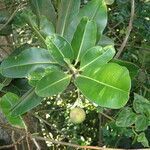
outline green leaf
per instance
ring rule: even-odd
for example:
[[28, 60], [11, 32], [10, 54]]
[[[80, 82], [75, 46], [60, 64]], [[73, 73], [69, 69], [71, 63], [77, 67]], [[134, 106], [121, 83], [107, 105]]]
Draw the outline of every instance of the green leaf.
[[18, 96], [14, 94], [9, 92], [10, 93], [5, 94], [0, 100], [0, 107], [2, 111], [5, 115], [6, 118], [11, 125], [17, 127], [21, 128], [25, 128], [25, 124], [23, 120], [20, 116], [17, 117], [11, 116], [10, 111], [11, 107], [13, 106], [18, 102], [19, 98]]
[[95, 47], [89, 49], [81, 59], [81, 62], [80, 71], [87, 69], [88, 72], [89, 70], [90, 69], [88, 68], [97, 66], [101, 67], [102, 66], [111, 60], [115, 54], [115, 49], [111, 46], [107, 46], [103, 48], [99, 46], [95, 46]]
[[84, 16], [86, 16], [90, 19], [94, 20], [97, 24], [98, 29], [98, 33], [99, 37], [101, 35], [103, 31], [106, 26], [107, 22], [107, 8], [105, 2], [102, 0], [93, 0], [91, 1], [86, 5], [83, 7], [79, 13], [78, 17], [81, 18]]
[[150, 118], [150, 101], [149, 101], [145, 98], [142, 96], [135, 93], [134, 92], [134, 96], [133, 107], [134, 109], [137, 113], [144, 114], [149, 118]]
[[135, 128], [137, 132], [146, 130], [148, 127], [149, 126], [149, 122], [148, 118], [144, 115], [138, 115], [136, 119], [135, 126]]
[[45, 47], [45, 41], [44, 37], [50, 35], [54, 33], [55, 31], [53, 24], [44, 16], [40, 16], [39, 21], [40, 24], [38, 25], [36, 20], [36, 16], [29, 10], [27, 10], [29, 9], [25, 10], [21, 13], [20, 18], [28, 24], [34, 32], [41, 42], [42, 46]]
[[42, 16], [40, 18], [40, 25], [39, 30], [40, 32], [44, 37], [52, 35], [54, 32], [55, 34], [55, 29], [53, 25], [46, 17]]
[[103, 47], [109, 45], [110, 45], [114, 46], [115, 44], [114, 45], [114, 40], [105, 35], [102, 35], [100, 40], [98, 41], [97, 45], [99, 45]]
[[34, 89], [31, 89], [23, 95], [19, 100], [19, 102], [14, 105], [11, 109], [11, 113], [14, 117], [15, 116], [21, 115], [27, 112], [40, 104], [44, 99], [40, 97], [35, 94]]
[[61, 0], [61, 3], [59, 8], [58, 9], [58, 15], [57, 30], [56, 29], [57, 33], [58, 33], [62, 36], [66, 35], [66, 31], [68, 28], [68, 26], [77, 15], [79, 11], [80, 7], [80, 0]]
[[39, 21], [40, 19], [41, 18], [39, 17], [44, 16], [55, 25], [56, 23], [56, 13], [52, 3], [51, 0], [30, 0], [30, 5], [32, 9], [32, 10], [35, 14], [35, 16], [36, 14]]
[[114, 0], [104, 0], [107, 5], [112, 5], [114, 2]]
[[118, 64], [111, 63], [101, 66], [103, 67], [94, 66], [88, 69], [91, 69], [88, 74], [84, 73], [84, 72], [80, 75], [76, 75], [76, 77], [75, 82], [77, 86], [81, 91], [85, 97], [86, 97], [91, 101], [103, 107], [106, 107], [115, 109], [123, 107], [127, 102], [129, 98], [129, 93], [131, 85], [131, 82], [128, 70], [124, 67], [119, 66]]
[[86, 16], [87, 17], [90, 19], [95, 21], [97, 25], [98, 31], [98, 40], [101, 36], [103, 31], [106, 26], [107, 22], [107, 8], [105, 2], [102, 0], [92, 0], [88, 2], [84, 7], [80, 9], [80, 11], [78, 15], [70, 25], [68, 28], [67, 35], [65, 37], [69, 40], [67, 41], [71, 41], [73, 35], [75, 31], [78, 24], [82, 18]]
[[66, 88], [69, 84], [70, 83], [71, 75], [68, 75], [62, 72], [57, 70], [53, 70], [53, 71], [41, 79], [38, 83], [35, 90], [36, 94], [42, 97], [47, 97], [52, 96], [56, 94], [58, 94], [66, 89]]
[[72, 48], [70, 44], [62, 37], [56, 34], [55, 34], [51, 36], [48, 36], [46, 39], [46, 44], [48, 49], [50, 53], [56, 61], [62, 65], [66, 65], [65, 58], [69, 59], [71, 61], [73, 60], [74, 56]]
[[95, 22], [91, 21], [87, 18], [83, 18], [79, 24], [75, 33], [72, 41], [71, 44], [73, 48], [75, 56], [76, 62], [78, 62], [88, 49], [94, 46], [96, 42], [96, 26]]
[[126, 107], [121, 110], [121, 111], [118, 115], [118, 116], [116, 120], [116, 125], [122, 127], [129, 127], [133, 124], [135, 123], [136, 119], [136, 115], [132, 110], [131, 108], [127, 107]]
[[51, 57], [48, 51], [44, 49], [38, 48], [30, 48], [23, 51], [18, 55], [17, 56], [9, 57], [3, 61], [1, 65], [2, 69], [2, 75], [6, 77], [14, 78], [18, 78], [27, 77], [30, 72], [38, 68], [44, 68], [48, 66], [56, 63]]
[[0, 73], [0, 91], [5, 87], [9, 85], [11, 83], [12, 79], [3, 77]]
[[51, 72], [53, 72], [51, 71], [55, 68], [56, 69], [60, 69], [58, 67], [54, 66], [50, 66], [46, 68], [38, 68], [29, 74], [28, 78], [28, 82], [31, 86], [35, 87], [40, 80], [45, 76], [49, 74]]
[[139, 67], [133, 63], [127, 61], [116, 59], [114, 59], [110, 62], [113, 62], [125, 67], [129, 70], [129, 72], [131, 79], [134, 79], [138, 73], [139, 69]]
[[141, 144], [145, 147], [149, 147], [149, 144], [144, 132], [143, 132], [139, 134], [137, 140], [138, 142], [143, 143]]

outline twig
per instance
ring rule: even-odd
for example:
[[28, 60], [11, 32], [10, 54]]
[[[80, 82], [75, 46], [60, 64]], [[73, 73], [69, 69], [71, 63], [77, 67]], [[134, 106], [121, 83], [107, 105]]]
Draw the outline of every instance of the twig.
[[[12, 139], [13, 143], [15, 143], [15, 139], [14, 134], [16, 132], [12, 131]], [[14, 144], [14, 146], [15, 150], [19, 150], [17, 148], [17, 144]]]
[[28, 140], [29, 137], [27, 133], [26, 135], [26, 141], [28, 149], [29, 150], [31, 150], [29, 142], [29, 138]]
[[17, 132], [17, 133], [21, 133], [24, 134], [25, 132], [25, 130], [23, 129], [18, 128], [14, 127], [7, 123], [3, 123], [1, 119], [0, 120], [0, 126], [6, 129], [12, 130], [13, 132], [13, 130]]
[[44, 119], [38, 115], [34, 114], [31, 114], [38, 119], [40, 122], [40, 120], [47, 125], [58, 132], [58, 133], [62, 134], [65, 138], [68, 138], [65, 134], [53, 126], [48, 122]]
[[112, 121], [115, 121], [115, 119], [102, 112], [98, 112], [107, 118]]
[[127, 28], [126, 36], [125, 37], [122, 44], [117, 53], [115, 57], [115, 58], [119, 58], [124, 49], [126, 45], [131, 32], [134, 18], [135, 6], [135, 1], [133, 0], [131, 0], [131, 14], [129, 24]]
[[99, 123], [99, 127], [98, 138], [99, 136], [98, 146], [102, 146], [102, 117], [101, 113], [98, 113]]
[[[21, 4], [18, 5], [18, 6], [12, 14], [4, 25], [2, 25], [2, 28], [1, 26], [0, 31], [5, 28], [5, 25], [6, 27], [9, 23], [14, 17], [17, 12], [20, 8], [20, 6], [23, 6], [22, 2]], [[25, 5], [25, 4], [24, 3], [24, 5]]]
[[13, 147], [18, 144], [20, 144], [20, 142], [26, 137], [24, 136], [20, 137], [15, 143], [8, 145], [0, 146], [0, 149], [5, 150], [3, 149], [7, 149]]
[[32, 140], [35, 145], [37, 149], [37, 150], [41, 150], [40, 146], [39, 145], [35, 139], [36, 138], [32, 138]]
[[122, 150], [124, 149], [120, 149], [106, 148], [94, 146], [83, 146], [75, 144], [64, 142], [56, 141], [48, 138], [44, 138], [39, 136], [33, 136], [35, 139], [47, 141], [52, 142], [52, 143], [66, 146], [71, 147], [83, 149], [98, 150]]

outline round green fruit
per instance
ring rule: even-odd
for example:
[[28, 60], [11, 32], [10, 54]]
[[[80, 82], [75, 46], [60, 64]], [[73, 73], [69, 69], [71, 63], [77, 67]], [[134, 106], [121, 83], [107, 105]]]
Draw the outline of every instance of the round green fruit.
[[114, 0], [105, 0], [105, 3], [108, 5], [110, 5], [114, 3]]
[[81, 108], [78, 107], [71, 109], [70, 114], [70, 118], [71, 122], [76, 123], [74, 124], [79, 124], [83, 122], [85, 119], [85, 115], [86, 117], [85, 111]]

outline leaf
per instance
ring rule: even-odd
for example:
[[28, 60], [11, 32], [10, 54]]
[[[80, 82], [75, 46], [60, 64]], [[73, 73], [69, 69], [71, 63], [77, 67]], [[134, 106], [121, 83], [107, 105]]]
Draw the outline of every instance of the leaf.
[[97, 45], [99, 45], [103, 47], [109, 45], [110, 45], [114, 46], [115, 44], [114, 45], [114, 40], [105, 35], [102, 35], [100, 40], [98, 41]]
[[116, 121], [116, 125], [122, 127], [129, 127], [133, 124], [135, 123], [136, 119], [136, 115], [132, 110], [132, 109], [128, 107], [124, 107], [126, 108], [123, 108], [121, 112], [119, 113], [117, 118]]
[[36, 16], [37, 14], [38, 19], [40, 20], [39, 18], [42, 16], [44, 16], [55, 25], [56, 23], [56, 13], [52, 3], [51, 0], [41, 0], [43, 1], [39, 0], [30, 0], [30, 5], [32, 9], [32, 10], [35, 14]]
[[72, 41], [71, 44], [73, 48], [75, 56], [76, 62], [78, 62], [88, 49], [94, 46], [96, 42], [96, 24], [92, 21], [91, 21], [87, 18], [83, 18], [79, 24], [75, 33]]
[[90, 67], [91, 71], [89, 71], [89, 74], [84, 73], [84, 72], [80, 75], [76, 75], [75, 84], [76, 82], [77, 87], [81, 90], [82, 94], [86, 97], [91, 101], [95, 103], [100, 106], [115, 109], [123, 107], [127, 102], [129, 98], [129, 93], [131, 86], [131, 82], [128, 70], [124, 67], [119, 66], [118, 64], [110, 63], [102, 66], [103, 67], [96, 66]]
[[143, 132], [139, 134], [137, 140], [138, 142], [143, 143], [141, 144], [145, 147], [149, 147], [149, 144], [144, 132]]
[[95, 66], [93, 67], [97, 66], [101, 67], [102, 66], [111, 60], [115, 54], [115, 49], [111, 46], [107, 46], [103, 48], [99, 46], [95, 46], [95, 47], [89, 49], [81, 59], [81, 62], [80, 71], [87, 69], [88, 72], [90, 70], [88, 69], [92, 66]]
[[87, 17], [91, 20], [94, 20], [96, 22], [98, 30], [98, 41], [101, 36], [103, 31], [106, 26], [107, 22], [107, 8], [105, 2], [102, 0], [91, 0], [93, 1], [89, 1], [84, 7], [80, 9], [80, 11], [78, 15], [72, 22], [68, 28], [67, 35], [65, 37], [69, 40], [67, 41], [71, 41], [72, 39], [72, 37], [75, 31], [77, 26], [82, 18], [86, 16]]
[[48, 49], [50, 53], [57, 62], [62, 65], [66, 65], [66, 63], [64, 59], [66, 58], [70, 60], [71, 61], [73, 60], [74, 56], [72, 48], [70, 44], [62, 37], [56, 34], [51, 35], [53, 36], [48, 36], [46, 39], [46, 44]]
[[78, 17], [81, 18], [84, 16], [86, 16], [90, 19], [95, 21], [97, 23], [98, 31], [98, 35], [101, 35], [103, 31], [106, 26], [107, 22], [107, 7], [104, 1], [102, 0], [92, 0], [92, 1], [88, 3], [88, 4], [83, 7], [79, 13]]
[[40, 32], [44, 37], [52, 35], [54, 32], [55, 34], [55, 29], [53, 25], [46, 17], [42, 16], [40, 18], [40, 25], [39, 30]]
[[2, 111], [5, 115], [6, 118], [11, 125], [17, 127], [22, 128], [26, 128], [25, 125], [24, 121], [23, 120], [20, 116], [17, 117], [11, 116], [10, 111], [11, 107], [17, 103], [19, 99], [20, 98], [16, 95], [12, 93], [9, 92], [3, 96], [0, 100], [0, 107]]
[[28, 24], [34, 32], [41, 42], [42, 46], [45, 47], [45, 41], [44, 37], [50, 35], [54, 33], [55, 31], [53, 24], [44, 16], [40, 16], [39, 21], [39, 26], [37, 23], [36, 19], [37, 19], [36, 17], [31, 11], [27, 9], [28, 10], [25, 10], [21, 13], [20, 18]]
[[104, 0], [107, 5], [112, 5], [114, 2], [114, 0]]
[[40, 104], [44, 99], [40, 97], [35, 94], [34, 89], [31, 89], [23, 95], [19, 100], [19, 102], [14, 105], [11, 109], [11, 113], [14, 117], [15, 116], [21, 115], [27, 112]]
[[144, 115], [138, 115], [135, 123], [135, 128], [137, 132], [146, 130], [147, 129], [149, 125], [149, 121], [147, 117]]
[[0, 91], [5, 87], [9, 85], [11, 83], [12, 79], [3, 77], [0, 73]]
[[150, 101], [149, 101], [145, 98], [142, 96], [135, 93], [134, 92], [134, 96], [133, 107], [134, 109], [137, 113], [144, 114], [149, 118], [150, 118]]
[[61, 0], [61, 3], [59, 8], [58, 9], [58, 16], [57, 29], [56, 31], [62, 36], [64, 36], [66, 33], [67, 28], [68, 30], [68, 26], [71, 22], [77, 15], [79, 11], [80, 7], [80, 0]]
[[60, 69], [58, 67], [54, 66], [50, 66], [46, 68], [38, 68], [29, 74], [28, 78], [28, 82], [31, 86], [35, 87], [40, 80], [45, 76], [49, 74], [51, 72], [53, 72], [51, 71], [55, 68], [56, 69]]
[[71, 75], [68, 75], [62, 72], [57, 70], [53, 70], [51, 73], [41, 79], [38, 83], [35, 90], [36, 94], [42, 97], [48, 97], [52, 96], [56, 94], [58, 94], [66, 89], [66, 88], [69, 84], [70, 83]]
[[2, 75], [6, 77], [14, 78], [18, 78], [27, 77], [30, 72], [38, 68], [44, 68], [48, 66], [56, 63], [51, 57], [48, 51], [44, 49], [40, 48], [30, 48], [23, 51], [18, 55], [17, 56], [9, 57], [3, 61], [1, 65], [2, 69]]
[[114, 59], [110, 62], [116, 63], [127, 68], [129, 71], [129, 72], [131, 79], [134, 79], [138, 73], [139, 71], [139, 67], [133, 63], [127, 61], [116, 59]]

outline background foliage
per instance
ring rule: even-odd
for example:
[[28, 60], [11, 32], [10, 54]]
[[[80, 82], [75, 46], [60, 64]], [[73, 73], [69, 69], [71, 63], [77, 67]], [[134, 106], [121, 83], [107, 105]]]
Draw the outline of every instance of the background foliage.
[[[84, 145], [95, 145], [119, 148], [138, 148], [149, 147], [150, 137], [150, 130], [149, 126], [150, 122], [150, 113], [149, 109], [150, 103], [149, 99], [150, 97], [150, 70], [149, 66], [150, 62], [150, 19], [148, 15], [150, 14], [150, 3], [146, 0], [136, 0], [135, 2], [136, 6], [132, 32], [131, 33], [127, 44], [120, 58], [125, 61], [134, 63], [138, 68], [138, 73], [132, 81], [132, 86], [129, 103], [120, 110], [113, 110], [100, 108], [98, 109], [81, 96], [82, 102], [78, 101], [77, 103], [81, 103], [80, 106], [82, 106], [86, 112], [86, 119], [82, 124], [76, 125], [70, 122], [69, 115], [70, 109], [74, 104], [78, 96], [78, 93], [73, 85], [69, 85], [71, 90], [66, 90], [63, 95], [54, 96], [46, 100], [36, 108], [29, 112], [30, 115], [39, 120], [40, 128], [39, 132], [44, 135], [43, 136], [58, 140]], [[108, 24], [103, 34], [109, 37], [102, 41], [104, 45], [107, 43], [114, 43], [116, 49], [119, 49], [126, 33], [130, 15], [130, 0], [116, 0], [112, 5], [108, 5]], [[29, 26], [24, 21], [19, 19], [20, 13], [19, 11], [14, 17], [12, 22], [9, 23], [0, 33], [2, 36], [11, 34], [14, 36], [10, 45], [9, 43], [10, 49], [17, 49], [22, 50], [27, 47], [32, 46], [38, 46], [40, 42]], [[27, 83], [27, 79], [15, 79], [11, 80], [1, 77], [1, 82], [0, 86], [2, 87], [1, 94], [2, 95], [7, 91], [12, 92], [20, 96], [26, 92], [30, 87]], [[7, 10], [7, 11], [1, 13], [0, 23], [3, 24], [21, 1], [17, 0], [4, 0]], [[47, 144], [55, 149], [63, 147], [59, 146], [50, 143]], [[0, 45], [1, 51], [5, 51], [6, 45]], [[87, 1], [82, 1], [82, 5], [81, 7], [87, 3]], [[57, 9], [56, 1], [53, 1]], [[22, 2], [26, 5], [26, 0]], [[29, 7], [25, 5], [24, 7]]]

